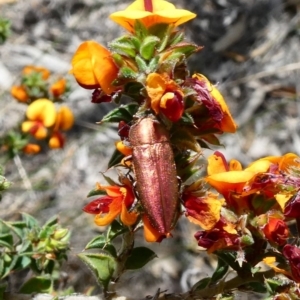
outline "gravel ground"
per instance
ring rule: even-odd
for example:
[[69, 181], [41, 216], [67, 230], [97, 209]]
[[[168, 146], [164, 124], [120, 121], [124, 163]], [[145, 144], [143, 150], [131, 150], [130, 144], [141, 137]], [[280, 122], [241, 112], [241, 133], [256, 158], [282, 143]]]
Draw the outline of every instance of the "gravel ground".
[[[68, 73], [71, 58], [81, 41], [93, 39], [104, 45], [125, 32], [106, 17], [114, 11], [124, 9], [131, 1], [107, 0], [44, 0], [16, 1], [0, 0], [0, 15], [12, 21], [12, 34], [6, 43], [0, 47], [0, 135], [21, 120], [24, 107], [11, 99], [9, 89], [12, 84], [18, 81], [20, 72], [26, 64], [35, 64], [46, 67], [55, 74], [66, 76], [71, 80], [72, 88], [68, 103], [75, 113], [76, 123], [70, 134], [66, 147], [61, 151], [53, 151], [30, 158], [23, 156], [6, 164], [6, 175], [14, 184], [0, 204], [0, 215], [6, 219], [16, 219], [20, 210], [34, 214], [41, 222], [55, 214], [59, 214], [62, 223], [72, 229], [72, 254], [64, 269], [67, 277], [66, 286], [73, 286], [80, 294], [95, 283], [89, 272], [76, 258], [76, 254], [82, 250], [85, 244], [101, 230], [93, 224], [93, 218], [83, 213], [81, 209], [86, 202], [86, 193], [93, 188], [96, 181], [101, 181], [100, 172], [105, 170], [109, 157], [113, 150], [113, 142], [118, 139], [115, 128], [95, 125], [110, 108], [106, 103], [96, 106], [89, 102], [90, 93], [78, 87]], [[300, 154], [299, 117], [300, 109], [299, 98], [300, 82], [299, 78], [300, 60], [300, 0], [177, 0], [178, 5], [197, 13], [198, 17], [185, 27], [187, 37], [205, 48], [190, 61], [191, 69], [204, 74], [217, 84], [227, 100], [240, 129], [235, 135], [224, 135], [221, 142], [226, 146], [222, 150], [228, 158], [237, 158], [245, 165], [255, 159], [268, 155], [279, 155], [289, 152]], [[142, 271], [125, 274], [120, 285], [120, 293], [141, 298], [154, 293], [159, 288], [174, 292], [186, 291], [192, 283], [212, 272], [215, 261], [198, 250], [192, 235], [196, 229], [182, 220], [174, 234], [175, 238], [150, 247], [158, 253], [159, 258]], [[240, 296], [240, 299], [258, 299], [253, 296]], [[141, 238], [138, 244], [144, 244]]]

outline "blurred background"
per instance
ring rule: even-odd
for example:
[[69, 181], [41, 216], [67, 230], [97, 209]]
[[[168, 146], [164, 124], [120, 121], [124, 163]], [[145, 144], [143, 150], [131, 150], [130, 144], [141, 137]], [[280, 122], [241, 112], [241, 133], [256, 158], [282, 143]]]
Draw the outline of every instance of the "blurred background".
[[[53, 150], [34, 156], [22, 156], [5, 164], [5, 175], [13, 184], [0, 203], [0, 216], [7, 220], [17, 220], [21, 211], [33, 214], [41, 223], [53, 215], [58, 214], [62, 224], [72, 230], [71, 255], [64, 267], [64, 278], [61, 288], [73, 286], [76, 292], [82, 293], [95, 284], [90, 272], [76, 257], [89, 240], [105, 229], [94, 225], [93, 216], [83, 213], [81, 209], [88, 201], [86, 197], [97, 181], [103, 182], [100, 172], [104, 172], [118, 136], [115, 128], [95, 124], [112, 108], [111, 104], [91, 104], [91, 92], [80, 88], [69, 74], [71, 58], [81, 42], [92, 39], [104, 45], [126, 32], [107, 17], [113, 12], [124, 9], [131, 1], [109, 0], [0, 0], [0, 16], [11, 20], [11, 34], [6, 43], [0, 46], [0, 131], [1, 135], [21, 121], [26, 107], [12, 99], [9, 87], [19, 82], [22, 67], [31, 64], [48, 68], [52, 73], [68, 78], [71, 83], [71, 91], [67, 104], [75, 113], [75, 125], [68, 135], [66, 145], [63, 150]], [[177, 0], [172, 2], [178, 6], [197, 13], [197, 18], [184, 25], [186, 38], [205, 48], [190, 59], [191, 72], [203, 73], [221, 90], [239, 127], [237, 134], [221, 136], [224, 148], [215, 149], [223, 152], [228, 159], [234, 158], [240, 160], [244, 166], [256, 159], [270, 155], [281, 155], [291, 151], [300, 154], [299, 120], [300, 108], [299, 95], [300, 85], [300, 0]], [[177, 226], [173, 239], [149, 246], [160, 256], [141, 271], [124, 275], [119, 285], [120, 294], [144, 297], [155, 294], [157, 288], [171, 292], [187, 291], [193, 283], [211, 273], [215, 264], [214, 259], [198, 249], [193, 237], [197, 228], [183, 220]], [[252, 299], [251, 296], [239, 295], [240, 299]], [[12, 280], [11, 289], [17, 288], [18, 284]], [[137, 244], [144, 244], [142, 237]]]

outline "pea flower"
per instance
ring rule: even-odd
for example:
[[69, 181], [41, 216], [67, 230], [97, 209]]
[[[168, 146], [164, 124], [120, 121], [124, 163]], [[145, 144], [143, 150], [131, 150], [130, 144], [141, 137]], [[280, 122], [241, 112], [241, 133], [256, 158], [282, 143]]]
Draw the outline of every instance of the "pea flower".
[[66, 79], [62, 78], [58, 80], [50, 86], [50, 90], [54, 97], [58, 98], [63, 94], [65, 93], [66, 89]]
[[36, 154], [40, 152], [41, 148], [38, 144], [28, 143], [27, 146], [26, 144], [22, 150], [25, 154]]
[[101, 226], [105, 226], [110, 224], [116, 217], [120, 215], [122, 223], [129, 226], [134, 224], [137, 219], [137, 214], [134, 212], [130, 212], [128, 211], [131, 207], [134, 201], [134, 196], [133, 192], [132, 187], [128, 185], [120, 186], [101, 186], [97, 182], [96, 189], [101, 191], [105, 191], [107, 195], [94, 200], [88, 204], [83, 208], [84, 211], [91, 214], [96, 214], [94, 221], [97, 225]]
[[111, 93], [117, 88], [111, 84], [117, 77], [118, 73], [118, 69], [113, 60], [109, 51], [105, 48], [99, 44], [94, 41], [86, 41], [80, 45], [74, 55], [71, 63], [72, 65], [72, 70], [70, 71], [74, 76], [78, 83], [80, 85], [84, 88], [89, 89], [93, 89], [100, 88], [107, 94]]
[[186, 210], [185, 214], [190, 221], [201, 226], [205, 230], [211, 230], [220, 219], [221, 213], [221, 208], [225, 200], [217, 199], [217, 195], [211, 193], [207, 195], [202, 197], [198, 197], [190, 193], [183, 193], [183, 204]]
[[35, 101], [28, 106], [26, 113], [28, 120], [23, 122], [21, 126], [22, 131], [26, 133], [30, 133], [32, 135], [37, 139], [43, 139], [47, 137], [48, 132], [47, 128], [53, 126], [55, 122], [56, 118], [56, 111], [53, 102], [44, 98], [42, 98]]
[[192, 77], [192, 85], [197, 94], [197, 100], [205, 105], [209, 112], [209, 113], [215, 124], [213, 126], [223, 132], [235, 133], [237, 126], [233, 119], [228, 107], [222, 95], [216, 87], [210, 83], [210, 82], [206, 77], [201, 74], [194, 74]]
[[10, 91], [12, 96], [17, 100], [20, 102], [24, 103], [28, 103], [27, 102], [29, 98], [25, 87], [21, 85], [22, 86], [12, 86], [11, 91]]
[[134, 23], [138, 20], [142, 22], [146, 27], [150, 27], [152, 25], [160, 23], [172, 24], [176, 27], [196, 17], [196, 14], [186, 10], [181, 9], [177, 9], [174, 5], [169, 2], [162, 0], [136, 0], [123, 11], [116, 12], [110, 15], [110, 18], [115, 22], [123, 27], [130, 32], [134, 32]]
[[53, 130], [53, 131], [49, 140], [49, 147], [53, 149], [63, 148], [65, 142], [65, 138], [61, 131], [66, 131], [72, 128], [72, 127], [74, 123], [74, 116], [71, 110], [66, 106], [62, 106], [57, 113], [57, 115]]
[[147, 76], [146, 83], [146, 89], [151, 102], [150, 104], [155, 113], [157, 114], [160, 112], [164, 114], [167, 118], [173, 122], [178, 121], [181, 117], [184, 110], [183, 97], [183, 93], [178, 85], [174, 81], [170, 79], [168, 75], [166, 74], [161, 75], [157, 73], [151, 73]]

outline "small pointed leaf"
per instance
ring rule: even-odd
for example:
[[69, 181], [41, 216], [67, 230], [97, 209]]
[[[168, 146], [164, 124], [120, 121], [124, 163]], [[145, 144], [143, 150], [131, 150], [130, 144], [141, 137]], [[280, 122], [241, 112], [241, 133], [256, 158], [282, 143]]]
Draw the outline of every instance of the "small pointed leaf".
[[194, 136], [185, 128], [183, 127], [179, 128], [176, 128], [173, 135], [172, 136], [171, 142], [176, 145], [176, 147], [180, 149], [185, 150], [189, 149], [194, 151], [198, 153], [201, 152], [201, 148], [198, 143]]
[[107, 233], [107, 237], [110, 242], [118, 236], [128, 231], [128, 227], [124, 226], [121, 224], [116, 220], [114, 220], [110, 226]]
[[103, 249], [103, 248], [107, 242], [107, 241], [104, 235], [103, 236], [102, 234], [98, 236], [93, 239], [86, 245], [85, 250], [92, 249]]
[[52, 290], [52, 280], [48, 277], [39, 276], [31, 278], [21, 287], [21, 288], [19, 292], [24, 294], [41, 293], [50, 293]]
[[126, 123], [132, 122], [133, 116], [137, 111], [138, 109], [138, 105], [135, 103], [131, 103], [126, 105], [121, 105], [120, 107], [116, 108], [110, 112], [102, 119], [100, 123], [109, 122], [118, 122], [123, 121]]
[[198, 290], [201, 290], [205, 288], [209, 285], [211, 278], [209, 277], [205, 277], [207, 278], [204, 278], [199, 281], [195, 284], [194, 285], [192, 288], [193, 293], [194, 292]]
[[132, 69], [128, 67], [124, 67], [126, 66], [123, 67], [119, 70], [118, 77], [124, 79], [129, 80], [136, 79], [138, 75], [139, 74]]
[[135, 35], [139, 40], [143, 40], [148, 34], [148, 31], [144, 24], [141, 21], [137, 20], [136, 20], [134, 24], [134, 31]]
[[26, 223], [27, 227], [32, 228], [39, 226], [38, 222], [35, 218], [30, 215], [26, 213], [22, 213], [22, 217], [24, 222]]
[[105, 251], [101, 251], [100, 253], [82, 253], [78, 254], [79, 258], [90, 268], [96, 277], [98, 281], [102, 284], [105, 290], [106, 290], [115, 270], [117, 266], [117, 265], [116, 261], [112, 255]]
[[131, 254], [126, 261], [125, 266], [126, 269], [130, 269], [132, 270], [139, 269], [146, 265], [146, 264], [158, 256], [154, 252], [148, 248], [144, 247], [137, 247], [132, 250]]
[[158, 37], [154, 36], [149, 36], [145, 38], [141, 45], [140, 50], [140, 56], [146, 60], [150, 60], [154, 55], [155, 48], [156, 46], [160, 41], [160, 40]]
[[226, 263], [220, 258], [218, 258], [218, 264], [216, 269], [211, 278], [211, 283], [216, 283], [224, 277], [227, 273], [229, 267], [227, 263]]
[[115, 149], [108, 163], [108, 168], [110, 168], [120, 163], [124, 157], [124, 156], [121, 152], [116, 149]]
[[100, 190], [96, 188], [95, 188], [89, 192], [87, 196], [88, 197], [96, 196], [101, 195], [106, 195], [106, 192], [104, 190]]
[[141, 56], [137, 55], [136, 54], [135, 61], [138, 67], [139, 71], [144, 73], [146, 72], [148, 68], [147, 64], [143, 58]]

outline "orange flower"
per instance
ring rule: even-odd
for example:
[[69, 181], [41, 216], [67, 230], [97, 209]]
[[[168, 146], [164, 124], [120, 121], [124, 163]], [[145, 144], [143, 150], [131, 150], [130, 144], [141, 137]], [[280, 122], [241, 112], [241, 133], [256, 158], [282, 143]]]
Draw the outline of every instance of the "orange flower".
[[196, 14], [186, 10], [181, 9], [177, 9], [174, 5], [166, 1], [162, 0], [136, 0], [123, 11], [116, 12], [110, 15], [110, 18], [115, 22], [131, 32], [133, 32], [134, 28], [134, 24], [136, 20], [140, 21], [147, 27], [156, 24], [160, 23], [173, 24], [174, 26], [178, 26], [196, 17]]
[[23, 75], [28, 75], [35, 72], [41, 74], [43, 79], [46, 80], [49, 78], [50, 74], [49, 70], [45, 68], [41, 67], [38, 67], [30, 65], [25, 67], [24, 66], [23, 72], [22, 70]]
[[183, 93], [180, 89], [178, 85], [165, 74], [161, 75], [157, 73], [151, 73], [147, 76], [146, 83], [146, 89], [149, 97], [151, 101], [151, 107], [157, 115], [160, 111], [169, 119], [173, 122], [178, 121], [181, 117], [184, 109], [183, 100]]
[[144, 226], [144, 237], [147, 242], [160, 242], [167, 236], [163, 235], [162, 235], [152, 226], [150, 221], [148, 217], [147, 217], [145, 213], [142, 217], [142, 219]]
[[[195, 74], [191, 77], [198, 80], [199, 89], [203, 92], [203, 88], [202, 85], [205, 85], [211, 98], [217, 102], [220, 107], [221, 112], [220, 121], [217, 122], [216, 127], [222, 131], [225, 132], [233, 133], [237, 130], [237, 126], [232, 117], [228, 107], [223, 97], [217, 88], [213, 85], [210, 82], [204, 75], [200, 74]], [[197, 92], [197, 88], [195, 85], [194, 87]], [[196, 82], [197, 85], [197, 80]]]
[[62, 78], [63, 79], [60, 79], [53, 84], [51, 85], [50, 90], [54, 97], [58, 98], [59, 97], [66, 91], [66, 79]]
[[29, 97], [26, 90], [23, 86], [12, 86], [11, 91], [11, 95], [20, 102], [22, 102], [26, 103], [28, 101]]
[[30, 143], [28, 144], [22, 149], [24, 153], [29, 154], [36, 154], [40, 152], [41, 148], [39, 145]]
[[35, 101], [28, 106], [26, 113], [28, 120], [22, 123], [21, 128], [23, 132], [32, 134], [36, 139], [42, 139], [46, 138], [48, 133], [47, 128], [53, 126], [55, 122], [56, 118], [56, 111], [53, 102], [47, 99], [42, 98]]
[[127, 146], [121, 141], [119, 141], [115, 143], [116, 149], [120, 152], [125, 156], [133, 155], [132, 154], [132, 148], [128, 146]]
[[289, 231], [287, 226], [285, 222], [279, 218], [269, 216], [267, 222], [265, 225], [262, 229], [263, 232], [265, 236], [269, 242], [278, 244], [279, 246], [283, 246], [287, 241], [289, 235]]
[[134, 224], [137, 219], [137, 214], [134, 212], [129, 212], [128, 210], [132, 205], [134, 201], [134, 196], [133, 191], [131, 186], [102, 186], [99, 184], [96, 185], [97, 190], [101, 190], [106, 192], [107, 196], [103, 196], [91, 202], [82, 209], [86, 212], [92, 214], [96, 214], [95, 219], [95, 223], [100, 226], [105, 226], [110, 224], [116, 217], [120, 215], [120, 219], [124, 224], [129, 226]]
[[105, 48], [97, 43], [93, 41], [87, 41], [81, 44], [74, 55], [71, 63], [73, 68], [70, 72], [73, 74], [79, 85], [87, 89], [95, 89], [100, 87], [107, 95], [111, 93], [117, 88], [112, 85], [112, 83], [117, 77], [118, 73], [118, 69], [114, 63], [110, 52]]

